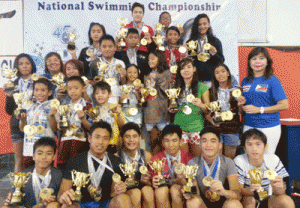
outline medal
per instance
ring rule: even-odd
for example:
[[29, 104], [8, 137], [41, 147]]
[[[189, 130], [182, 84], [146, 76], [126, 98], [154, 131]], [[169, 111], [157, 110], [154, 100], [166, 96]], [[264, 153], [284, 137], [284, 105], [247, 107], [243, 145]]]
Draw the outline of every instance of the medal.
[[165, 51], [165, 47], [161, 46], [159, 48], [160, 51]]
[[275, 173], [276, 172], [272, 170], [268, 170], [266, 171], [265, 172], [265, 176], [270, 180], [274, 180], [276, 176]]
[[232, 91], [232, 96], [236, 98], [240, 97], [242, 94], [241, 90], [240, 89], [236, 89]]
[[148, 43], [146, 39], [144, 38], [142, 38], [141, 41], [141, 45], [146, 46]]
[[211, 44], [209, 43], [205, 43], [203, 47], [205, 51], [206, 49], [206, 51], [210, 50], [211, 46]]
[[94, 187], [94, 186], [90, 184], [88, 187], [88, 190], [90, 194], [94, 199], [95, 202], [99, 202], [101, 200], [102, 196], [102, 188], [100, 187]]
[[79, 103], [78, 103], [74, 105], [74, 111], [78, 111], [83, 110], [83, 106]]
[[127, 115], [130, 116], [134, 116], [138, 114], [138, 109], [136, 108], [129, 108], [126, 112]]
[[191, 114], [192, 113], [192, 109], [187, 105], [186, 105], [182, 108], [182, 112], [187, 115]]
[[117, 65], [116, 66], [116, 70], [118, 71], [122, 71], [120, 70], [124, 67], [120, 64], [119, 64]]
[[193, 99], [195, 99], [195, 96], [193, 94], [189, 94], [187, 97], [187, 101], [190, 103], [192, 103]]
[[202, 62], [206, 62], [209, 58], [208, 59], [208, 54], [204, 52], [202, 52], [197, 55], [198, 60]]
[[146, 174], [148, 171], [148, 169], [145, 165], [141, 165], [143, 166], [140, 166], [139, 170], [142, 175]]
[[229, 121], [233, 119], [233, 113], [230, 111], [225, 111], [220, 114], [220, 115], [222, 119], [222, 121]]
[[60, 101], [56, 99], [52, 99], [54, 100], [51, 100], [50, 104], [51, 108], [58, 108], [60, 105]]
[[172, 74], [176, 74], [177, 73], [177, 69], [178, 69], [177, 65], [173, 65], [175, 66], [171, 66], [170, 69], [170, 70]]
[[40, 192], [40, 198], [44, 200], [51, 196], [54, 192], [55, 191], [51, 188], [43, 188]]
[[150, 95], [152, 96], [156, 96], [157, 94], [157, 90], [153, 88], [151, 89], [150, 90]]
[[211, 201], [211, 202], [215, 202], [220, 200], [220, 195], [215, 192], [211, 191], [212, 190], [207, 190], [205, 193], [205, 197]]
[[34, 73], [34, 74], [31, 75], [31, 79], [34, 81], [36, 81], [40, 78], [39, 77], [38, 75]]
[[214, 179], [210, 176], [205, 176], [207, 177], [204, 177], [202, 181], [205, 186], [210, 187], [213, 180]]
[[121, 180], [121, 176], [119, 174], [115, 173], [114, 173], [112, 177], [112, 179], [115, 183], [119, 183]]
[[187, 49], [183, 46], [180, 46], [179, 48], [179, 52], [183, 54], [186, 53]]
[[89, 48], [88, 50], [87, 48], [86, 54], [87, 56], [91, 56], [94, 55], [93, 50], [94, 49]]
[[136, 87], [141, 85], [141, 80], [140, 79], [136, 79], [133, 83], [134, 87], [135, 85]]
[[35, 126], [26, 125], [24, 128], [25, 135], [26, 133], [28, 137], [31, 138], [33, 137], [36, 132], [36, 130]]
[[39, 134], [43, 134], [45, 130], [45, 127], [40, 125], [38, 126], [37, 127], [37, 132], [35, 133]]
[[174, 169], [174, 172], [178, 175], [183, 174], [185, 167], [185, 165], [176, 165]]
[[144, 33], [150, 32], [149, 31], [148, 27], [144, 26], [143, 25], [142, 30]]

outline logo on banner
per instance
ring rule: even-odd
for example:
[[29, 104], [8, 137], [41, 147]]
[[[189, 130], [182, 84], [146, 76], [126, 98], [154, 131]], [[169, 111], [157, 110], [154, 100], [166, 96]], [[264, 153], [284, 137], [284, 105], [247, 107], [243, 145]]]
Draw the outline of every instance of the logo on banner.
[[267, 84], [259, 84], [257, 85], [255, 90], [258, 92], [267, 92], [268, 86]]
[[246, 85], [244, 86], [243, 87], [243, 92], [248, 92], [250, 90], [251, 86], [252, 85]]
[[9, 12], [3, 13], [0, 14], [0, 19], [3, 18], [11, 18], [16, 14], [16, 10], [14, 10]]

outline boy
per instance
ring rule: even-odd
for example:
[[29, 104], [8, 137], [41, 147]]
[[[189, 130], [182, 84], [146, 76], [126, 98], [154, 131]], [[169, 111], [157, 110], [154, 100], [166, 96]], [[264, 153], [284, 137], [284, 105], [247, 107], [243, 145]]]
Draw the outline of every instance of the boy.
[[20, 120], [20, 130], [25, 133], [24, 140], [23, 154], [24, 158], [24, 167], [25, 169], [34, 164], [32, 159], [33, 153], [33, 148], [34, 142], [40, 138], [45, 136], [50, 137], [54, 139], [56, 130], [56, 126], [50, 123], [49, 115], [51, 110], [49, 98], [52, 94], [52, 84], [47, 78], [41, 78], [34, 82], [33, 89], [33, 94], [36, 100], [36, 101], [27, 111], [27, 113], [22, 113]]
[[[244, 207], [249, 208], [256, 207], [256, 201], [254, 197], [255, 192], [262, 187], [267, 193], [270, 197], [264, 198], [267, 200], [262, 200], [261, 204], [267, 207], [278, 208], [291, 208], [295, 207], [293, 200], [285, 194], [286, 187], [284, 182], [289, 175], [283, 165], [279, 158], [274, 154], [265, 154], [265, 150], [267, 149], [267, 138], [264, 133], [257, 129], [250, 129], [243, 134], [242, 139], [242, 145], [244, 147], [246, 154], [241, 155], [237, 156], [234, 160], [238, 171], [239, 177], [239, 181], [242, 187], [243, 201]], [[251, 183], [250, 179], [248, 174], [250, 169], [260, 168], [263, 174], [262, 183], [261, 185]], [[276, 177], [272, 180], [268, 179], [265, 174], [267, 170], [271, 170], [275, 172]]]
[[139, 45], [140, 39], [138, 30], [134, 28], [129, 28], [127, 34], [125, 41], [126, 41], [128, 48], [123, 51], [117, 52], [115, 53], [115, 57], [124, 61], [127, 69], [130, 64], [134, 64], [137, 65], [140, 70], [139, 79], [141, 79], [143, 83], [144, 74], [145, 75], [147, 75], [150, 71], [150, 69], [148, 63], [148, 53], [145, 52], [138, 49], [137, 46]]
[[[22, 190], [23, 196], [23, 202], [22, 207], [32, 207], [37, 204], [40, 203], [46, 207], [60, 207], [56, 199], [57, 194], [59, 189], [62, 178], [62, 173], [51, 165], [55, 159], [56, 145], [55, 141], [51, 138], [47, 137], [43, 137], [38, 140], [34, 143], [33, 150], [33, 158], [35, 165], [23, 171], [23, 173], [32, 173], [32, 175]], [[47, 198], [43, 200], [40, 197], [41, 190], [45, 188], [49, 188], [54, 191], [52, 195]], [[3, 208], [10, 208], [9, 203], [11, 202], [12, 194], [10, 192]]]
[[[120, 159], [112, 154], [107, 152], [107, 148], [110, 142], [112, 134], [112, 127], [106, 122], [99, 122], [93, 124], [90, 130], [90, 134], [88, 138], [90, 145], [89, 151], [77, 155], [70, 160], [69, 161], [65, 170], [58, 196], [58, 202], [64, 205], [63, 207], [114, 207], [118, 208], [127, 207], [131, 207], [131, 202], [129, 196], [125, 194], [126, 190], [126, 184], [121, 181], [117, 183], [112, 181], [112, 177], [115, 172], [121, 175], [124, 181], [125, 178], [119, 167]], [[74, 170], [85, 173], [92, 173], [91, 180], [85, 187], [81, 188], [82, 197], [80, 205], [71, 201], [74, 200], [75, 192], [72, 188], [72, 178], [71, 171]], [[95, 187], [101, 187], [102, 191], [102, 198], [96, 203], [88, 191], [88, 188], [90, 184]]]
[[168, 186], [159, 187], [160, 183], [161, 176], [157, 175], [157, 173], [154, 173], [152, 169], [150, 169], [152, 180], [153, 187], [155, 188], [155, 193], [156, 203], [157, 207], [170, 207], [169, 194], [170, 192], [171, 196], [172, 202], [172, 207], [183, 207], [183, 203], [181, 190], [182, 186], [178, 180], [178, 176], [175, 174], [174, 169], [177, 164], [186, 164], [194, 157], [191, 153], [180, 149], [182, 137], [182, 131], [178, 125], [170, 124], [165, 127], [162, 132], [162, 143], [165, 151], [158, 154], [152, 157], [151, 161], [157, 160], [161, 160], [166, 157], [166, 163], [161, 173], [168, 183]]
[[99, 42], [100, 46], [100, 52], [102, 53], [102, 57], [98, 59], [98, 58], [92, 61], [90, 65], [90, 68], [92, 68], [97, 71], [98, 71], [97, 63], [99, 62], [99, 61], [109, 65], [108, 66], [106, 71], [104, 74], [104, 80], [110, 83], [111, 87], [112, 95], [110, 98], [109, 102], [117, 104], [119, 102], [119, 98], [121, 94], [120, 87], [119, 85], [125, 83], [126, 81], [126, 73], [125, 66], [124, 62], [118, 59], [114, 58], [114, 54], [116, 50], [116, 45], [114, 39], [111, 35], [105, 35], [103, 36], [102, 36]]
[[[69, 126], [66, 130], [61, 129], [62, 131], [61, 144], [60, 142], [58, 153], [58, 168], [63, 169], [66, 165], [67, 161], [75, 155], [88, 150], [88, 143], [86, 139], [86, 132], [90, 129], [91, 125], [84, 114], [83, 109], [87, 104], [83, 97], [83, 93], [85, 92], [85, 84], [81, 77], [76, 76], [72, 76], [66, 81], [67, 92], [71, 100], [67, 102], [62, 102], [61, 105], [69, 105], [69, 111], [67, 115]], [[56, 123], [55, 117], [54, 117], [57, 113], [57, 109], [52, 108], [50, 114], [50, 122]]]
[[[195, 182], [193, 181], [194, 186], [196, 186], [198, 194], [194, 195], [190, 195], [184, 194], [187, 201], [187, 207], [193, 207], [222, 208], [242, 208], [242, 204], [240, 202], [240, 186], [238, 182], [238, 177], [234, 162], [231, 159], [219, 154], [222, 149], [222, 144], [220, 141], [220, 134], [217, 130], [212, 127], [205, 127], [200, 133], [200, 146], [202, 154], [196, 157], [189, 161], [188, 165], [198, 165], [198, 169]], [[204, 185], [202, 181], [209, 181], [210, 183]], [[208, 176], [211, 180], [205, 180]]]

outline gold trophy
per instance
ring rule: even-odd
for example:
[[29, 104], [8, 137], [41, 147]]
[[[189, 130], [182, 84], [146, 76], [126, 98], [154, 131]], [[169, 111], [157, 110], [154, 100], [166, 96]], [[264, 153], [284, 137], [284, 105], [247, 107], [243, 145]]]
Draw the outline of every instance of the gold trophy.
[[120, 26], [121, 27], [125, 27], [127, 25], [128, 21], [126, 18], [118, 18], [118, 22]]
[[129, 176], [128, 177], [126, 180], [127, 187], [128, 191], [130, 189], [136, 188], [138, 184], [137, 180], [132, 176], [135, 174], [135, 162], [131, 162], [133, 163], [120, 164], [119, 166], [121, 170], [124, 174], [125, 176]]
[[88, 188], [88, 190], [91, 196], [93, 197], [95, 202], [99, 202], [102, 197], [102, 188], [100, 187], [94, 187], [93, 185], [89, 185]]
[[172, 88], [174, 89], [169, 89], [165, 90], [166, 93], [170, 100], [171, 100], [169, 108], [172, 109], [176, 109], [178, 108], [176, 100], [179, 96], [181, 89], [179, 88]]
[[89, 116], [90, 117], [96, 122], [99, 122], [100, 121], [99, 116], [100, 110], [99, 106], [96, 106], [89, 108], [87, 112], [87, 113]]
[[92, 175], [90, 172], [89, 174], [87, 173], [79, 172], [75, 170], [72, 170], [71, 172], [72, 176], [72, 180], [75, 187], [76, 185], [76, 189], [73, 203], [80, 203], [82, 196], [81, 191], [80, 191], [82, 187], [86, 187], [85, 186], [90, 180]]
[[78, 35], [75, 33], [70, 33], [68, 39], [69, 37], [69, 42], [67, 46], [68, 49], [71, 50], [75, 50], [76, 46], [75, 45], [75, 40], [79, 39], [78, 38]]
[[104, 75], [108, 68], [108, 64], [107, 64], [103, 62], [98, 62], [97, 64], [98, 70], [98, 74], [95, 78], [95, 80], [99, 80], [103, 78]]
[[69, 110], [69, 105], [60, 105], [57, 109], [61, 117], [61, 119], [59, 123], [60, 128], [62, 129], [66, 129], [70, 126], [69, 125], [67, 117]]
[[161, 159], [163, 160], [156, 160], [148, 162], [148, 163], [150, 167], [154, 172], [158, 173], [159, 176], [161, 176], [160, 183], [159, 187], [162, 187], [167, 185], [166, 181], [165, 180], [165, 179], [162, 174], [162, 170], [163, 170], [166, 163], [166, 158]]
[[153, 37], [153, 39], [158, 48], [156, 48], [162, 51], [164, 51], [164, 47], [162, 46], [164, 43], [165, 37], [160, 35], [155, 35], [157, 36]]
[[117, 36], [120, 40], [120, 46], [122, 47], [126, 47], [126, 44], [124, 40], [126, 38], [128, 31], [128, 29], [122, 28], [119, 30], [118, 29]]
[[219, 111], [220, 111], [220, 105], [219, 101], [213, 101], [212, 103], [211, 101], [207, 107], [211, 112], [212, 113], [214, 113], [214, 121], [215, 123], [219, 123], [223, 121], [223, 120]]
[[157, 31], [157, 35], [155, 36], [161, 36], [161, 33], [164, 28], [164, 25], [160, 24], [162, 23], [157, 23], [155, 26], [155, 30]]
[[25, 108], [24, 110], [22, 106], [24, 102], [25, 98], [25, 94], [23, 93], [16, 93], [12, 95], [14, 96], [13, 97], [15, 101], [15, 103], [16, 103], [18, 107], [17, 108], [14, 112], [15, 116], [20, 116], [22, 112], [23, 113], [27, 113], [26, 112]]
[[[50, 188], [43, 188], [40, 192], [40, 199], [44, 200], [50, 197], [54, 193], [54, 189]], [[40, 200], [38, 204], [37, 202], [37, 204], [32, 207], [34, 208], [43, 208], [45, 207], [43, 202]]]
[[[65, 77], [63, 73], [62, 74], [61, 72], [53, 76], [51, 80], [52, 80], [57, 87], [59, 87], [63, 85], [65, 81]], [[63, 87], [65, 95], [67, 93], [66, 88], [66, 86]]]
[[8, 175], [13, 186], [14, 188], [15, 186], [15, 191], [12, 196], [11, 200], [10, 205], [14, 206], [15, 205], [22, 205], [22, 195], [21, 188], [25, 186], [29, 179], [32, 174], [33, 173], [9, 173]]
[[195, 51], [197, 48], [198, 42], [196, 41], [189, 41], [187, 44], [188, 50], [192, 51], [191, 52], [190, 56], [196, 56], [197, 55]]
[[[249, 170], [248, 175], [249, 173], [251, 183], [254, 184], [256, 184], [261, 185], [262, 183], [263, 178], [263, 174], [261, 170], [261, 169], [256, 168], [254, 169]], [[268, 192], [266, 191], [261, 187], [260, 186], [259, 190], [256, 191], [255, 198], [260, 201], [261, 201], [268, 196]]]
[[174, 170], [176, 174], [184, 174], [185, 176], [188, 180], [188, 182], [183, 188], [186, 194], [192, 194], [190, 195], [197, 194], [197, 190], [195, 186], [193, 186], [192, 180], [194, 179], [197, 173], [198, 167], [198, 165], [191, 166], [180, 164], [182, 165], [177, 165]]
[[15, 86], [14, 85], [12, 81], [12, 79], [16, 77], [18, 70], [16, 69], [0, 69], [1, 70], [1, 74], [4, 78], [8, 79], [8, 80], [4, 88], [5, 93], [6, 92], [11, 91], [13, 91]]
[[140, 104], [141, 106], [144, 102], [145, 104], [145, 98], [150, 94], [150, 90], [148, 88], [144, 87], [142, 87], [141, 90], [141, 95]]
[[[121, 87], [122, 95], [129, 95], [130, 91], [131, 93], [132, 87], [133, 86], [124, 85], [122, 86]], [[122, 104], [129, 104], [129, 99], [128, 98], [123, 100], [122, 99]]]

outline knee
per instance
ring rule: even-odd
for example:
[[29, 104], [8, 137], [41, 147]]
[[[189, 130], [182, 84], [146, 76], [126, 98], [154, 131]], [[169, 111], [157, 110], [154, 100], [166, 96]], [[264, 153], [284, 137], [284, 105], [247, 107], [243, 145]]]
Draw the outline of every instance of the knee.
[[154, 192], [153, 188], [149, 186], [146, 186], [142, 188], [141, 192], [143, 196], [143, 199], [148, 202], [149, 201], [154, 201]]
[[196, 207], [194, 208], [202, 207], [204, 204], [203, 200], [199, 197], [201, 196], [194, 196], [196, 197], [192, 197], [192, 198], [187, 200], [186, 203], [186, 207], [188, 208], [192, 208]]
[[274, 207], [283, 208], [294, 208], [295, 206], [294, 202], [291, 197], [290, 197], [286, 195], [281, 195], [279, 196], [272, 196], [269, 202], [269, 207], [274, 208], [272, 207], [276, 208]]
[[128, 191], [128, 193], [133, 203], [140, 203], [141, 201], [141, 191], [139, 189], [135, 188], [136, 189], [132, 189]]
[[244, 196], [242, 200], [242, 203], [244, 207], [247, 206], [251, 205], [255, 206], [256, 202], [254, 197], [252, 196]]
[[129, 196], [126, 194], [121, 194], [114, 197], [115, 198], [115, 202], [117, 205], [117, 207], [123, 207], [121, 208], [125, 207], [123, 208], [128, 207], [132, 207], [131, 201]]
[[46, 207], [47, 208], [60, 208], [60, 204], [57, 202], [53, 202], [49, 203]]
[[243, 206], [240, 201], [233, 199], [231, 200], [226, 200], [223, 206], [223, 208], [243, 208]]
[[182, 196], [181, 191], [181, 186], [176, 184], [174, 185], [170, 188], [170, 193], [173, 201], [174, 200], [176, 201], [181, 200]]
[[155, 191], [155, 197], [157, 201], [162, 202], [166, 201], [168, 197], [169, 193], [169, 190], [167, 186], [165, 186], [163, 187], [157, 188]]

